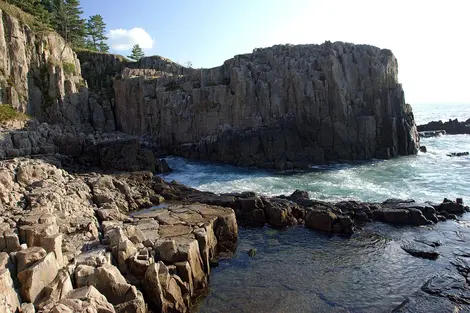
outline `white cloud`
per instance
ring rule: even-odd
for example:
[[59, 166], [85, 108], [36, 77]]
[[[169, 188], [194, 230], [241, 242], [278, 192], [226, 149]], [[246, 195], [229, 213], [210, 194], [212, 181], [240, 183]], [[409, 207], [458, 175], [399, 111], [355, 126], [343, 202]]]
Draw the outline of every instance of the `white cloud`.
[[134, 28], [130, 29], [116, 29], [110, 30], [108, 34], [110, 48], [114, 50], [121, 51], [130, 50], [134, 45], [138, 44], [141, 48], [146, 49], [150, 49], [153, 47], [154, 41], [148, 33], [144, 29], [140, 28]]

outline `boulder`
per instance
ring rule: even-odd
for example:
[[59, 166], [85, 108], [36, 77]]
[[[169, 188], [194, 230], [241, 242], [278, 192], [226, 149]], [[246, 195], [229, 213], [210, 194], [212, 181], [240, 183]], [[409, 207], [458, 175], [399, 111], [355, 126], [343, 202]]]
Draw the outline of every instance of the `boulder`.
[[62, 299], [66, 297], [73, 289], [72, 282], [69, 273], [65, 270], [60, 270], [54, 280], [46, 287], [42, 290], [40, 297], [40, 301], [44, 301], [49, 302], [47, 301], [57, 302]]
[[158, 312], [186, 312], [188, 309], [187, 300], [183, 299], [183, 294], [180, 286], [174, 275], [170, 275], [168, 269], [162, 261], [149, 266], [145, 275], [145, 279], [143, 284], [146, 297], [150, 302], [151, 307]]
[[19, 273], [36, 262], [42, 259], [46, 256], [47, 253], [43, 248], [39, 247], [33, 247], [18, 252], [16, 255], [17, 265], [17, 269]]
[[34, 303], [35, 301], [39, 300], [38, 297], [45, 287], [46, 287], [54, 280], [58, 273], [59, 266], [55, 257], [54, 253], [48, 253], [42, 260], [38, 261], [31, 266], [18, 273], [18, 278], [21, 284], [21, 289], [22, 299], [28, 302]]
[[115, 266], [107, 264], [103, 264], [102, 266], [95, 268], [85, 265], [78, 266], [75, 272], [75, 275], [77, 287], [92, 286], [96, 287], [97, 290], [104, 295], [109, 302], [113, 304], [117, 312], [125, 312], [146, 313], [146, 308], [145, 303], [141, 294], [134, 286], [130, 285]]
[[439, 257], [440, 253], [434, 249], [433, 250], [430, 246], [417, 242], [406, 242], [401, 245], [402, 249], [408, 253], [413, 256], [418, 257], [429, 259], [436, 259]]
[[323, 231], [328, 232], [332, 232], [334, 223], [337, 221], [338, 217], [329, 209], [324, 210], [320, 209], [307, 209], [305, 220], [305, 226], [311, 229]]
[[102, 313], [115, 313], [113, 305], [108, 302], [105, 296], [100, 293], [95, 287], [91, 286], [86, 286], [88, 287], [83, 287], [72, 291], [67, 295], [67, 299], [77, 299], [89, 303], [91, 307], [95, 308], [97, 312]]
[[[273, 199], [267, 200], [267, 199], [263, 201], [264, 203], [264, 209], [266, 218], [269, 225], [276, 227], [283, 227], [295, 225], [299, 222], [294, 215], [294, 212], [299, 212], [302, 210], [295, 204], [293, 204], [286, 200], [280, 199]], [[301, 212], [299, 217], [300, 219], [303, 215]]]
[[16, 292], [13, 285], [13, 281], [11, 277], [10, 271], [7, 269], [0, 269], [0, 312], [11, 313], [15, 313], [20, 305], [18, 294]]
[[386, 223], [394, 224], [398, 224], [405, 225], [410, 223], [411, 219], [411, 214], [409, 210], [405, 209], [389, 209], [383, 208], [385, 209], [380, 209], [376, 210], [373, 212], [374, 216], [375, 219]]

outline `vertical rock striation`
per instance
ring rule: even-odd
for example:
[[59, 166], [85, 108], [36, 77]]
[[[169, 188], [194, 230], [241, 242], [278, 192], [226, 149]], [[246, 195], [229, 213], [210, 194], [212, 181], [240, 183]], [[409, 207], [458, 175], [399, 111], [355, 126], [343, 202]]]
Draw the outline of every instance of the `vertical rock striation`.
[[[0, 101], [11, 105], [19, 111], [33, 116], [42, 122], [66, 125], [72, 129], [78, 129], [86, 131], [101, 130], [114, 131], [114, 118], [107, 106], [97, 102], [90, 96], [86, 84], [81, 75], [81, 68], [80, 63], [74, 51], [67, 45], [62, 37], [53, 31], [36, 31], [5, 11], [0, 10]], [[102, 120], [109, 116], [111, 126]]]
[[160, 146], [185, 157], [213, 160], [242, 165], [284, 169], [344, 160], [362, 160], [374, 158], [386, 158], [416, 153], [419, 146], [417, 133], [411, 107], [405, 103], [404, 93], [397, 77], [398, 71], [397, 60], [390, 51], [370, 46], [338, 42], [334, 43], [327, 42], [321, 45], [281, 45], [255, 50], [252, 54], [239, 55], [227, 61], [220, 67], [198, 70], [184, 69], [176, 64], [163, 60], [143, 59], [138, 66], [142, 68], [153, 68], [156, 72], [150, 77], [119, 76], [114, 82], [116, 119], [118, 130], [137, 135], [148, 135], [155, 139]]

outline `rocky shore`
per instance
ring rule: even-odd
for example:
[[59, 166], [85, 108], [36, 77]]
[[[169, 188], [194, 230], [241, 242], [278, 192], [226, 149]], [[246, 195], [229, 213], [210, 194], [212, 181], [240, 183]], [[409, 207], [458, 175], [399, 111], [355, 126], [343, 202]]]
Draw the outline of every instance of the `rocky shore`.
[[449, 119], [449, 121], [443, 122], [442, 120], [438, 121], [433, 121], [426, 124], [417, 126], [418, 131], [426, 136], [426, 135], [430, 136], [434, 135], [435, 136], [442, 134], [470, 134], [470, 119], [460, 122], [456, 119], [453, 120]]
[[349, 234], [360, 229], [365, 222], [378, 221], [399, 225], [426, 225], [457, 216], [469, 210], [459, 198], [457, 202], [446, 200], [440, 204], [418, 203], [411, 200], [388, 200], [382, 203], [362, 203], [351, 201], [333, 203], [311, 200], [306, 192], [298, 191], [289, 196], [265, 197], [254, 193], [224, 194], [219, 195], [196, 190], [174, 182], [167, 182], [149, 172], [117, 173], [105, 173], [100, 170], [73, 173], [62, 167], [59, 155], [34, 159], [16, 158], [0, 162], [1, 229], [0, 246], [0, 260], [2, 284], [0, 307], [3, 312], [15, 312], [19, 308], [25, 312], [148, 312], [188, 312], [195, 298], [208, 287], [211, 265], [221, 257], [229, 257], [236, 249], [238, 227], [237, 223], [262, 226], [283, 227], [298, 225], [323, 232]]
[[18, 307], [27, 312], [61, 312], [146, 312], [150, 309], [156, 312], [188, 312], [192, 298], [207, 287], [211, 263], [221, 255], [228, 255], [235, 250], [237, 238], [237, 222], [232, 209], [200, 204], [170, 204], [164, 209], [144, 213], [130, 217], [125, 212], [148, 208], [162, 203], [163, 197], [154, 191], [155, 179], [150, 172], [112, 175], [96, 173], [72, 174], [61, 168], [57, 158], [50, 157], [42, 159], [14, 159], [0, 162], [1, 191], [0, 238], [1, 291], [0, 312], [17, 312]]
[[[38, 33], [7, 12], [0, 11], [0, 100], [11, 109], [32, 116], [29, 122], [8, 121], [0, 127], [0, 312], [43, 313], [108, 313], [189, 312], [197, 297], [207, 290], [212, 266], [221, 258], [229, 258], [237, 248], [238, 225], [281, 227], [299, 226], [331, 234], [351, 235], [368, 222], [376, 221], [397, 225], [428, 225], [456, 217], [469, 210], [460, 199], [446, 200], [438, 204], [392, 199], [379, 204], [348, 201], [336, 203], [312, 200], [304, 190], [277, 197], [267, 197], [250, 192], [225, 194], [202, 192], [174, 182], [166, 182], [154, 173], [169, 171], [168, 165], [157, 157], [162, 150], [183, 156], [235, 164], [287, 170], [318, 164], [416, 154], [420, 146], [411, 106], [405, 103], [403, 88], [399, 83], [397, 61], [390, 50], [339, 42], [317, 45], [280, 45], [237, 56], [214, 69], [189, 69], [161, 57], [149, 57], [132, 64], [120, 56], [87, 52], [75, 53], [58, 34], [52, 32]], [[434, 305], [436, 294], [460, 305], [470, 298], [461, 276], [444, 282], [456, 287], [459, 297], [433, 281], [424, 286], [425, 298], [419, 293], [398, 309], [412, 313], [421, 305]], [[402, 247], [411, 254], [426, 257], [436, 256], [415, 245]], [[457, 269], [466, 276], [470, 271], [463, 258], [456, 263]]]

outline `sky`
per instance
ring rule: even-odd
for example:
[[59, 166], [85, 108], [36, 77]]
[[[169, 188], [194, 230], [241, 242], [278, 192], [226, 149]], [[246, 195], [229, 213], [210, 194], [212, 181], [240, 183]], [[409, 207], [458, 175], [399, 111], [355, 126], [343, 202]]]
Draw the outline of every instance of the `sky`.
[[273, 0], [133, 0], [80, 0], [85, 17], [96, 14], [102, 15], [106, 24], [112, 53], [127, 55], [133, 45], [137, 43], [143, 48], [146, 55], [160, 55], [182, 64], [189, 62], [196, 68], [208, 68], [218, 66], [235, 55], [252, 52], [254, 48], [267, 47], [277, 44], [320, 44], [328, 40], [367, 44], [390, 49], [398, 59], [400, 81], [403, 85], [407, 103], [470, 103], [470, 0]]

